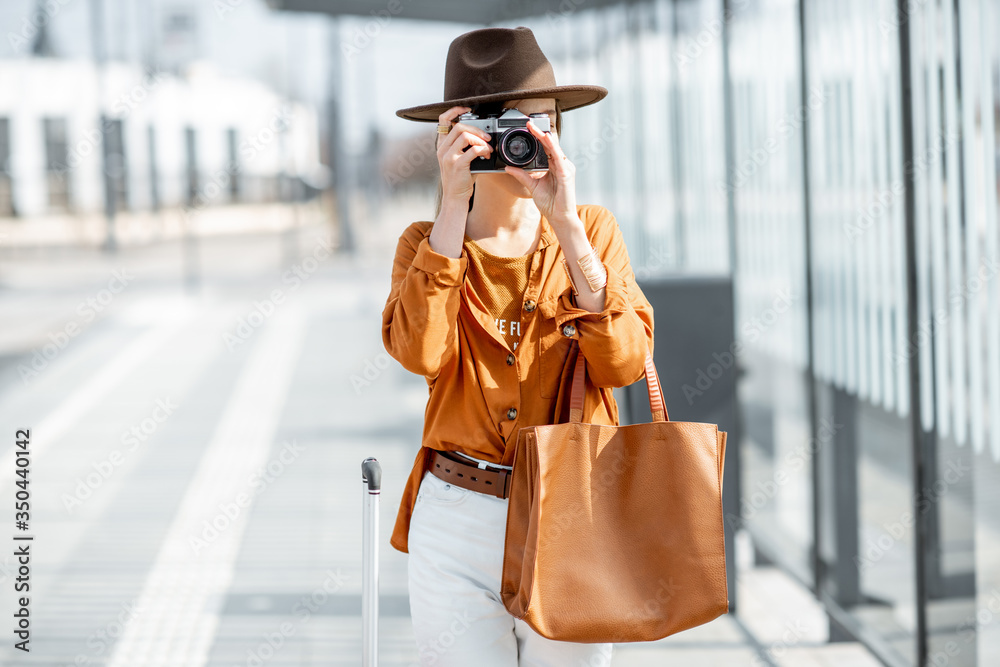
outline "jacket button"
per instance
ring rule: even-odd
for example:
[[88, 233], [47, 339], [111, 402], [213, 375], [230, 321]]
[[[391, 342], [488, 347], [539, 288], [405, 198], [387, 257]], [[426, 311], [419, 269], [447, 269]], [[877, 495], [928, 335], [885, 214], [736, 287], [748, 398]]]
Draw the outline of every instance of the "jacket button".
[[517, 414], [517, 410], [514, 408], [510, 408], [507, 413], [507, 415], [508, 419], [513, 420], [516, 418]]
[[531, 300], [529, 300], [524, 303], [524, 309], [529, 312], [533, 311], [535, 308], [535, 302]]
[[562, 331], [564, 335], [568, 337], [572, 337], [576, 332], [576, 327], [571, 324], [567, 324], [563, 326]]
[[506, 361], [508, 365], [513, 365], [515, 361], [515, 358], [513, 354], [508, 354]]

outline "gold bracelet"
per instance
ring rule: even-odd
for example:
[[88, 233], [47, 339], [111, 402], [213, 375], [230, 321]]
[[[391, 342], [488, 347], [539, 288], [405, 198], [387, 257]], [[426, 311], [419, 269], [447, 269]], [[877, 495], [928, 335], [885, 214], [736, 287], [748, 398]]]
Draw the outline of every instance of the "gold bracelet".
[[[578, 260], [578, 264], [583, 272], [587, 280], [592, 292], [596, 292], [607, 285], [607, 275], [603, 263], [600, 261], [595, 247], [591, 243], [591, 252]], [[562, 257], [562, 263], [569, 279], [574, 296], [579, 294], [567, 261], [565, 255]]]
[[607, 274], [604, 266], [600, 259], [595, 247], [591, 243], [591, 252], [584, 256], [578, 259], [578, 264], [589, 284], [592, 292], [597, 292], [607, 284]]
[[580, 294], [575, 286], [574, 280], [572, 275], [567, 261], [565, 255], [562, 258], [562, 264], [564, 268], [569, 279], [573, 295], [576, 296]]

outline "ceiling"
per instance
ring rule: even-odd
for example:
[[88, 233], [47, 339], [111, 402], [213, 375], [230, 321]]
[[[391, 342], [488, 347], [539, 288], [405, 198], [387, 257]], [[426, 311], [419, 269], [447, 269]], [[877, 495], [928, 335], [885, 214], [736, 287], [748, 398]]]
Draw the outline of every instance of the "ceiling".
[[554, 17], [570, 14], [578, 10], [616, 4], [615, 0], [373, 0], [267, 0], [269, 6], [277, 10], [322, 13], [333, 15], [381, 16], [487, 25], [517, 20], [522, 18], [545, 16], [551, 12]]

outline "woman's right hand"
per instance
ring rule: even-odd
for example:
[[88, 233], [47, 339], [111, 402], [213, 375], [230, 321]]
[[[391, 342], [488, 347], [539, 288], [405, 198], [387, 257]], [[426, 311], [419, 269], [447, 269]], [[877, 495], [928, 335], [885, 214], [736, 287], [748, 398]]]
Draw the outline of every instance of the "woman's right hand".
[[[493, 149], [489, 144], [490, 135], [479, 129], [458, 121], [447, 135], [438, 134], [437, 154], [441, 176], [443, 201], [452, 200], [461, 201], [467, 204], [473, 193], [472, 177], [470, 162], [477, 157], [487, 157]], [[454, 119], [463, 113], [471, 111], [471, 107], [455, 106], [446, 111], [439, 116], [439, 125], [450, 125]]]

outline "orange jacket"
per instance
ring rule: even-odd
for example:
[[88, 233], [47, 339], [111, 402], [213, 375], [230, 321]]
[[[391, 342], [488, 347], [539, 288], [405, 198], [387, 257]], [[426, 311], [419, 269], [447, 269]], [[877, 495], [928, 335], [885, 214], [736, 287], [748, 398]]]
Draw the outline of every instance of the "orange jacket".
[[607, 271], [605, 310], [596, 313], [577, 307], [555, 234], [544, 215], [538, 251], [533, 254], [528, 285], [523, 300], [521, 340], [512, 356], [494, 322], [465, 277], [468, 259], [465, 246], [459, 259], [436, 253], [428, 243], [433, 221], [414, 221], [399, 237], [391, 276], [391, 290], [382, 315], [382, 337], [387, 352], [409, 371], [425, 376], [429, 393], [420, 448], [405, 487], [389, 544], [398, 550], [407, 553], [409, 525], [418, 489], [429, 464], [430, 449], [459, 451], [484, 460], [512, 465], [519, 427], [567, 422], [569, 383], [573, 369], [569, 354], [575, 338], [588, 364], [583, 422], [618, 425], [620, 416], [611, 388], [626, 386], [643, 378], [646, 353], [653, 351], [653, 309], [637, 285], [618, 223], [606, 207], [580, 204], [578, 214]]

